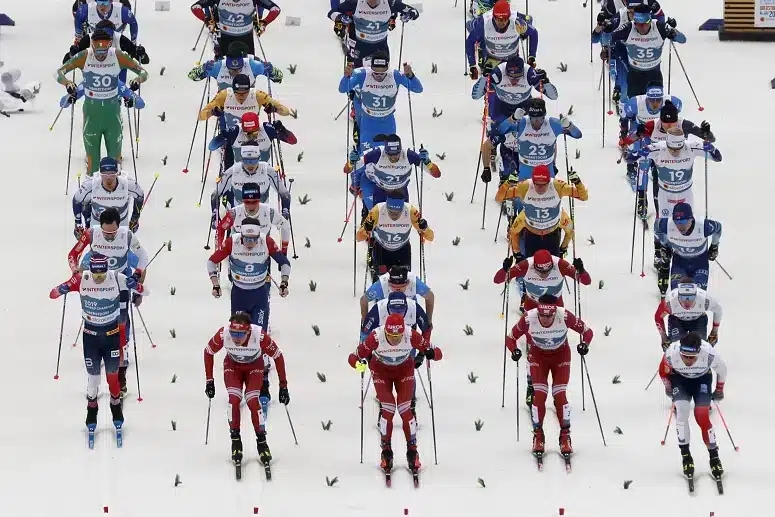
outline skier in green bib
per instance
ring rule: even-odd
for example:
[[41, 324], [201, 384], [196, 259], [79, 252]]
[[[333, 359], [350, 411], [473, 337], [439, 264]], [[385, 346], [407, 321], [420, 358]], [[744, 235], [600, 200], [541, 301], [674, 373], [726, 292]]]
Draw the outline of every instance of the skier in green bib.
[[121, 161], [122, 141], [121, 97], [119, 95], [119, 73], [126, 68], [138, 75], [128, 84], [132, 90], [137, 90], [140, 84], [147, 80], [148, 75], [141, 65], [124, 52], [113, 47], [113, 40], [108, 32], [98, 29], [91, 37], [91, 47], [75, 55], [57, 70], [56, 80], [66, 88], [74, 103], [77, 96], [77, 85], [65, 76], [70, 72], [80, 68], [84, 77], [83, 134], [84, 145], [87, 156], [87, 173], [89, 177], [98, 170], [101, 157], [101, 144], [104, 137], [107, 156]]

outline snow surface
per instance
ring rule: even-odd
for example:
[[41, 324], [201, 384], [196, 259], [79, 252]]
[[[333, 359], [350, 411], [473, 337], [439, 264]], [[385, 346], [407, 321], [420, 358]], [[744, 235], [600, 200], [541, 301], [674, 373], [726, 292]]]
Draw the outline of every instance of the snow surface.
[[[412, 96], [416, 139], [434, 154], [446, 153], [440, 180], [425, 178], [424, 213], [438, 238], [427, 246], [428, 281], [437, 294], [434, 338], [446, 355], [433, 369], [439, 464], [434, 466], [429, 407], [418, 389], [419, 448], [424, 467], [418, 492], [405, 471], [396, 470], [393, 489], [385, 489], [376, 465], [379, 453], [375, 403], [366, 403], [364, 465], [359, 464], [359, 377], [345, 362], [357, 343], [358, 301], [352, 296], [352, 241], [336, 242], [344, 219], [345, 117], [332, 121], [346, 101], [336, 90], [343, 58], [325, 15], [329, 3], [285, 0], [281, 17], [262, 38], [268, 58], [278, 66], [299, 65], [273, 93], [300, 114], [298, 120], [286, 119], [300, 143], [282, 149], [295, 196], [309, 194], [312, 202], [292, 207], [299, 260], [293, 261], [290, 298], [273, 297], [272, 334], [287, 356], [292, 415], [300, 446], [294, 445], [283, 409], [273, 401], [268, 430], [275, 461], [272, 484], [263, 481], [247, 414], [242, 417], [247, 462], [241, 483], [234, 482], [229, 453], [225, 389], [218, 378], [208, 446], [204, 446], [206, 403], [201, 349], [229, 314], [229, 298], [212, 299], [205, 269], [208, 208], [195, 208], [200, 189], [202, 127], [198, 134], [189, 174], [182, 174], [203, 85], [185, 78], [199, 54], [190, 50], [200, 28], [183, 1], [173, 2], [171, 12], [154, 12], [151, 0], [139, 1], [140, 40], [151, 55], [140, 139], [139, 180], [147, 190], [156, 172], [161, 175], [141, 222], [140, 239], [152, 253], [167, 239], [174, 244], [150, 268], [147, 285], [154, 291], [141, 308], [157, 347], [137, 328], [143, 402], [136, 402], [135, 371], [131, 368], [124, 450], [115, 450], [106, 399], [103, 394], [96, 451], [84, 447], [85, 380], [81, 346], [73, 347], [80, 313], [73, 295], [67, 303], [60, 380], [52, 381], [62, 305], [47, 298], [48, 289], [69, 277], [65, 255], [73, 243], [70, 199], [83, 166], [80, 107], [76, 111], [72, 174], [64, 196], [69, 118], [65, 112], [52, 133], [48, 131], [64, 91], [51, 78], [72, 39], [71, 0], [45, 0], [31, 11], [21, 2], [2, 6], [18, 24], [3, 31], [0, 52], [7, 65], [23, 67], [22, 82], [39, 78], [44, 86], [32, 110], [0, 120], [1, 162], [7, 179], [25, 190], [7, 194], [2, 207], [7, 254], [20, 255], [6, 266], [6, 298], [0, 318], [0, 335], [5, 355], [0, 371], [5, 417], [0, 428], [0, 514], [11, 516], [97, 516], [103, 512], [124, 517], [231, 515], [296, 516], [399, 516], [475, 515], [549, 517], [565, 507], [567, 516], [717, 516], [768, 515], [764, 492], [772, 486], [770, 435], [774, 409], [765, 384], [773, 357], [768, 331], [769, 299], [746, 300], [752, 289], [771, 294], [774, 282], [763, 272], [770, 239], [768, 124], [775, 114], [771, 90], [773, 45], [718, 42], [716, 35], [695, 30], [707, 18], [721, 16], [721, 3], [701, 0], [665, 1], [664, 8], [689, 38], [679, 50], [706, 111], [700, 113], [674, 59], [673, 92], [683, 99], [687, 118], [712, 121], [725, 162], [710, 165], [710, 214], [725, 224], [719, 258], [735, 279], [731, 282], [713, 265], [709, 289], [725, 304], [719, 346], [731, 366], [724, 412], [742, 452], [734, 453], [717, 416], [713, 417], [727, 476], [725, 497], [716, 495], [697, 426], [693, 426], [693, 451], [698, 471], [697, 495], [687, 496], [673, 429], [664, 448], [660, 444], [670, 406], [658, 382], [643, 392], [661, 357], [652, 315], [659, 300], [652, 271], [643, 279], [629, 272], [633, 198], [616, 160], [616, 118], [606, 117], [606, 147], [601, 149], [601, 92], [596, 90], [601, 62], [589, 63], [588, 13], [578, 1], [530, 2], [540, 33], [539, 62], [560, 91], [560, 100], [549, 105], [553, 116], [571, 107], [585, 139], [569, 143], [571, 161], [591, 191], [589, 203], [576, 203], [577, 247], [595, 281], [582, 291], [582, 315], [597, 331], [587, 360], [608, 446], [603, 447], [589, 391], [583, 412], [577, 354], [568, 394], [573, 406], [574, 473], [567, 475], [556, 452], [557, 426], [549, 403], [545, 473], [535, 472], [527, 413], [522, 405], [520, 441], [515, 436], [515, 367], [509, 360], [506, 408], [500, 408], [503, 335], [500, 289], [490, 281], [504, 255], [503, 228], [497, 244], [492, 242], [499, 212], [488, 191], [486, 231], [480, 231], [484, 185], [478, 184], [475, 204], [469, 204], [480, 133], [481, 104], [470, 99], [471, 80], [464, 77], [462, 7], [449, 0], [426, 0], [420, 22], [406, 26], [403, 53], [425, 85], [425, 93]], [[405, 92], [398, 103], [399, 132], [407, 145], [412, 141]], [[695, 198], [701, 215], [703, 203], [702, 161], [696, 162]], [[398, 467], [405, 463], [399, 418], [394, 441]], [[364, 248], [358, 247], [357, 292], [362, 291]], [[400, 26], [391, 34], [392, 56], [399, 56]], [[301, 27], [284, 27], [285, 15], [302, 16]], [[129, 140], [125, 138], [125, 170], [131, 171]], [[651, 262], [651, 236], [646, 234], [646, 263]], [[326, 487], [325, 476], [340, 478], [335, 488]], [[474, 327], [473, 337], [462, 334], [466, 323]], [[330, 420], [334, 426], [326, 433], [319, 422]], [[319, 286], [313, 294], [306, 285], [313, 278]], [[570, 65], [566, 74], [556, 69], [560, 61]], [[211, 168], [207, 191], [213, 187], [215, 167]], [[453, 202], [446, 202], [443, 192], [456, 192]], [[441, 118], [431, 118], [433, 107], [444, 111]], [[467, 381], [469, 371], [479, 376], [475, 385]], [[472, 285], [467, 292], [458, 286], [468, 278]], [[318, 382], [316, 372], [326, 373], [327, 383]]]

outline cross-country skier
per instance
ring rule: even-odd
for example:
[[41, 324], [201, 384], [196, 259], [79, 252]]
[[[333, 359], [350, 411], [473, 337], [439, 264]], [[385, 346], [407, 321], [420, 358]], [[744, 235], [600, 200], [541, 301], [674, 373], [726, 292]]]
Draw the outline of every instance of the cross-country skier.
[[669, 39], [673, 43], [686, 43], [686, 36], [671, 26], [661, 21], [652, 21], [651, 8], [643, 4], [634, 8], [633, 21], [625, 23], [611, 33], [611, 46], [621, 42], [626, 48], [629, 70], [627, 76], [627, 94], [629, 98], [644, 94], [649, 84], [654, 83], [663, 84], [661, 65], [662, 54], [665, 40]]
[[[656, 212], [658, 217], [669, 219], [676, 204], [682, 202], [694, 206], [694, 201], [692, 189], [693, 181], [693, 166], [696, 158], [705, 157], [717, 162], [722, 161], [722, 154], [709, 141], [699, 142], [687, 142], [683, 131], [678, 127], [668, 130], [666, 140], [641, 148], [637, 153], [643, 158], [647, 160], [655, 172], [657, 192], [654, 199]], [[661, 246], [655, 237], [655, 263]], [[642, 178], [647, 182], [647, 177]]]
[[675, 290], [681, 278], [688, 275], [703, 289], [707, 290], [709, 271], [709, 261], [714, 261], [718, 255], [718, 247], [722, 232], [721, 222], [709, 219], [698, 221], [694, 218], [691, 206], [686, 202], [676, 204], [671, 218], [660, 218], [655, 220], [654, 227], [655, 236], [661, 243], [661, 259], [658, 270], [658, 285], [663, 297], [668, 290], [668, 273], [670, 280], [670, 288]]
[[[709, 452], [711, 473], [716, 479], [720, 479], [724, 471], [718, 455], [718, 447], [709, 412], [711, 400], [723, 401], [727, 370], [726, 363], [715, 349], [698, 334], [693, 331], [674, 343], [666, 350], [659, 373], [666, 387], [671, 390], [673, 402], [676, 413], [676, 428], [683, 465], [683, 473], [688, 477], [694, 477], [694, 463], [690, 451], [690, 429], [689, 418], [692, 400], [694, 401], [694, 413], [695, 419], [701, 430], [703, 440]], [[717, 376], [715, 390], [711, 391], [712, 381], [711, 369], [716, 371]]]
[[212, 224], [216, 221], [221, 200], [225, 197], [227, 202], [231, 207], [243, 202], [243, 188], [246, 183], [255, 183], [259, 185], [261, 192], [261, 202], [265, 204], [268, 200], [270, 187], [274, 189], [280, 200], [284, 218], [289, 216], [291, 200], [289, 192], [279, 174], [277, 169], [259, 159], [260, 153], [258, 146], [253, 143], [246, 143], [242, 148], [242, 161], [236, 163], [224, 172], [211, 197], [211, 207], [213, 211]]
[[422, 93], [423, 87], [409, 63], [403, 63], [403, 74], [397, 70], [390, 70], [389, 55], [385, 52], [379, 51], [372, 56], [371, 67], [354, 69], [350, 62], [345, 66], [344, 74], [339, 84], [339, 93], [356, 92], [360, 107], [357, 111], [356, 126], [353, 130], [362, 153], [373, 147], [377, 134], [390, 135], [396, 133], [395, 106], [400, 86], [404, 86], [412, 93]]
[[502, 283], [507, 279], [523, 279], [524, 291], [521, 302], [520, 310], [524, 312], [537, 307], [539, 298], [545, 294], [553, 295], [557, 298], [556, 306], [564, 307], [562, 292], [566, 277], [576, 280], [583, 285], [590, 285], [592, 280], [585, 268], [582, 259], [578, 257], [574, 259], [572, 265], [563, 259], [552, 255], [545, 249], [538, 249], [532, 257], [525, 258], [522, 254], [511, 256], [504, 260], [502, 269], [498, 270], [495, 275], [493, 281], [498, 284]]
[[334, 7], [333, 3], [327, 16], [337, 24], [341, 24], [341, 31], [346, 33], [345, 44], [347, 51], [347, 59], [357, 67], [361, 67], [365, 65], [364, 61], [378, 53], [383, 52], [389, 55], [388, 39], [388, 30], [394, 30], [396, 17], [400, 16], [403, 23], [415, 20], [419, 17], [419, 11], [401, 0], [345, 0]]
[[[109, 20], [103, 20], [98, 23], [95, 30], [98, 31], [103, 30], [112, 36], [113, 40], [113, 46], [129, 55], [133, 59], [143, 65], [150, 64], [150, 59], [143, 45], [137, 44], [119, 32], [115, 30], [115, 25]], [[88, 49], [91, 45], [91, 37], [86, 33], [78, 42], [71, 46], [69, 50], [65, 55], [62, 61], [63, 64], [79, 53]], [[126, 82], [127, 72], [123, 69], [119, 75], [120, 82]]]
[[410, 299], [417, 300], [417, 296], [424, 298], [429, 323], [432, 327], [433, 314], [435, 305], [435, 294], [416, 274], [409, 271], [407, 267], [393, 266], [388, 272], [380, 276], [364, 293], [360, 299], [361, 321], [365, 320], [369, 306], [369, 302], [378, 302], [386, 298], [393, 292], [402, 292]]
[[92, 33], [96, 32], [98, 23], [104, 20], [109, 20], [120, 34], [129, 25], [131, 42], [136, 45], [138, 36], [139, 27], [136, 19], [130, 8], [118, 1], [104, 0], [95, 0], [97, 1], [80, 5], [74, 15], [75, 39], [76, 46], [85, 35], [85, 28], [88, 28]]
[[539, 307], [527, 311], [514, 326], [506, 338], [506, 346], [511, 352], [512, 359], [517, 362], [523, 354], [516, 343], [523, 335], [527, 338], [529, 373], [532, 379], [535, 392], [533, 400], [527, 400], [531, 410], [534, 431], [533, 444], [533, 452], [539, 459], [543, 455], [545, 439], [543, 425], [548, 394], [548, 375], [552, 374], [552, 391], [556, 413], [561, 428], [559, 440], [561, 452], [567, 459], [573, 451], [570, 437], [571, 410], [566, 393], [567, 385], [570, 377], [571, 353], [567, 338], [569, 328], [580, 334], [581, 340], [576, 351], [582, 356], [587, 355], [594, 332], [579, 318], [566, 309], [556, 306], [556, 297], [544, 294], [539, 300]]
[[369, 310], [366, 316], [362, 321], [360, 332], [360, 343], [364, 342], [368, 336], [375, 328], [384, 326], [389, 314], [400, 314], [404, 319], [405, 324], [422, 333], [423, 337], [427, 343], [431, 342], [432, 326], [424, 309], [416, 300], [408, 297], [403, 291], [393, 291], [385, 298], [376, 302]]
[[[209, 29], [218, 36], [215, 55], [217, 59], [225, 54], [232, 42], [240, 42], [245, 45], [250, 55], [255, 55], [255, 49], [253, 31], [260, 37], [268, 25], [278, 17], [281, 11], [278, 5], [271, 0], [230, 0], [221, 2], [221, 0], [199, 0], [191, 6], [192, 13], [200, 20], [208, 25]], [[269, 11], [263, 19], [260, 18], [264, 9]]]
[[533, 90], [537, 91], [551, 100], [556, 100], [558, 95], [555, 86], [549, 82], [545, 70], [529, 67], [525, 68], [523, 59], [517, 56], [498, 65], [487, 77], [481, 76], [472, 89], [472, 96], [474, 100], [482, 98], [486, 92], [489, 83], [490, 89], [487, 100], [488, 116], [495, 128], [504, 120], [513, 115], [520, 107], [524, 112], [532, 101]]
[[392, 436], [393, 426], [393, 417], [396, 411], [400, 414], [407, 445], [407, 465], [414, 474], [421, 468], [416, 441], [417, 423], [411, 411], [411, 400], [415, 382], [414, 378], [415, 360], [411, 355], [413, 349], [418, 350], [418, 357], [422, 355], [429, 360], [441, 361], [442, 351], [426, 342], [420, 333], [406, 326], [403, 316], [391, 313], [387, 318], [384, 326], [375, 329], [348, 359], [348, 364], [362, 374], [367, 367], [371, 369], [376, 393], [380, 403], [381, 467], [388, 475], [391, 471], [393, 466]]
[[525, 256], [532, 256], [537, 249], [549, 249], [554, 255], [559, 255], [561, 213], [562, 209], [561, 205], [563, 196], [584, 201], [588, 200], [588, 191], [575, 170], [567, 172], [570, 185], [556, 178], [552, 179], [549, 168], [543, 164], [533, 168], [532, 177], [512, 186], [510, 181], [502, 183], [496, 195], [496, 202], [503, 202], [514, 198], [514, 212], [519, 213], [525, 208], [524, 224]]
[[[557, 172], [555, 161], [557, 150], [557, 138], [561, 135], [577, 139], [583, 137], [581, 132], [568, 117], [561, 114], [560, 118], [548, 117], [544, 99], [534, 98], [528, 107], [526, 114], [519, 109], [510, 117], [502, 121], [494, 132], [494, 144], [503, 143], [501, 154], [503, 169], [500, 174], [501, 181], [505, 181], [513, 172], [517, 172], [520, 181], [530, 178], [534, 167], [541, 165], [548, 166], [552, 179]], [[484, 183], [491, 181], [490, 156], [489, 150], [484, 147], [482, 157], [484, 166], [481, 178]]]
[[411, 178], [412, 166], [418, 166], [435, 178], [439, 178], [441, 174], [438, 165], [432, 162], [428, 151], [422, 147], [418, 153], [411, 149], [403, 150], [401, 139], [395, 133], [385, 137], [384, 144], [373, 148], [360, 158], [356, 150], [352, 151], [344, 168], [344, 172], [351, 172], [351, 192], [355, 195], [362, 194], [363, 205], [365, 210], [370, 210], [378, 203], [385, 202], [388, 197], [397, 197], [408, 201], [408, 185]]
[[66, 77], [68, 73], [77, 69], [82, 70], [84, 78], [83, 131], [84, 148], [87, 154], [87, 175], [91, 176], [98, 168], [101, 157], [101, 147], [103, 139], [108, 156], [120, 161], [123, 137], [121, 114], [121, 105], [118, 90], [119, 73], [123, 69], [130, 69], [138, 75], [128, 84], [132, 90], [138, 89], [140, 84], [147, 80], [148, 74], [140, 65], [125, 53], [112, 47], [112, 38], [106, 31], [95, 31], [91, 38], [92, 46], [86, 51], [79, 53], [57, 70], [57, 81], [66, 87], [68, 94], [75, 99], [77, 94], [77, 85]]
[[[78, 239], [85, 229], [90, 227], [91, 221], [99, 221], [100, 214], [107, 208], [112, 207], [119, 211], [121, 218], [120, 226], [127, 226], [135, 234], [139, 228], [139, 221], [145, 197], [143, 190], [135, 181], [124, 176], [120, 176], [118, 163], [115, 159], [107, 157], [100, 160], [100, 171], [84, 182], [73, 196], [72, 203], [75, 220], [74, 235]], [[130, 211], [130, 201], [133, 206]]]
[[410, 240], [412, 226], [417, 231], [422, 240], [430, 242], [434, 241], [434, 233], [420, 213], [417, 208], [407, 203], [402, 199], [388, 198], [386, 202], [376, 204], [364, 220], [356, 235], [356, 240], [360, 242], [373, 238], [372, 258], [371, 263], [373, 281], [377, 281], [380, 275], [384, 274], [393, 266], [399, 265], [411, 267], [411, 244]]
[[498, 0], [491, 11], [475, 18], [466, 25], [468, 32], [465, 44], [465, 50], [471, 80], [478, 80], [480, 72], [485, 76], [489, 75], [498, 64], [511, 58], [519, 56], [519, 47], [521, 39], [528, 39], [528, 55], [523, 57], [529, 66], [534, 67], [537, 53], [538, 41], [538, 32], [531, 24], [532, 18], [517, 12], [513, 13], [507, 0]]
[[258, 325], [252, 324], [250, 314], [237, 312], [232, 315], [228, 324], [221, 327], [209, 341], [204, 350], [204, 361], [206, 380], [205, 394], [211, 399], [215, 397], [215, 387], [213, 371], [215, 354], [223, 348], [227, 354], [224, 360], [224, 380], [231, 409], [229, 421], [231, 441], [232, 459], [239, 467], [243, 457], [242, 443], [240, 433], [240, 407], [244, 392], [245, 401], [249, 409], [257, 440], [257, 447], [261, 463], [267, 468], [273, 458], [266, 441], [266, 435], [264, 415], [259, 406], [259, 396], [265, 364], [264, 354], [272, 358], [277, 369], [280, 387], [278, 397], [282, 404], [286, 405], [291, 401], [288, 390], [284, 356], [276, 343]]
[[121, 400], [121, 385], [119, 379], [119, 368], [122, 352], [122, 338], [125, 334], [130, 290], [144, 294], [144, 287], [132, 276], [127, 276], [118, 271], [109, 269], [108, 257], [96, 253], [91, 255], [89, 270], [75, 273], [68, 281], [51, 290], [49, 297], [55, 299], [70, 292], [79, 292], [83, 314], [83, 354], [88, 376], [87, 387], [87, 409], [86, 424], [90, 432], [94, 432], [97, 424], [98, 400], [102, 363], [105, 365], [105, 372], [110, 394], [110, 405], [114, 426], [120, 430], [124, 421]]
[[227, 231], [231, 230], [234, 233], [241, 233], [243, 221], [255, 219], [259, 222], [259, 230], [262, 235], [269, 235], [273, 225], [281, 234], [281, 252], [287, 256], [287, 250], [290, 237], [290, 225], [287, 219], [275, 209], [260, 201], [261, 194], [259, 185], [255, 183], [245, 183], [242, 190], [242, 203], [227, 211], [223, 219], [219, 222], [216, 233], [216, 242], [221, 248]]
[[296, 136], [284, 126], [281, 121], [276, 120], [270, 124], [269, 122], [260, 123], [257, 113], [249, 112], [242, 115], [240, 124], [227, 128], [214, 137], [208, 145], [208, 149], [213, 152], [220, 148], [224, 148], [224, 170], [228, 169], [238, 162], [242, 161], [241, 148], [249, 142], [254, 144], [259, 148], [259, 161], [269, 162], [271, 153], [272, 140], [278, 140], [294, 146], [297, 142]]
[[267, 61], [266, 62], [244, 55], [246, 50], [241, 42], [236, 42], [231, 45], [225, 57], [219, 60], [210, 60], [193, 68], [188, 74], [188, 78], [194, 81], [199, 81], [211, 78], [216, 80], [219, 92], [232, 86], [234, 77], [239, 74], [245, 74], [250, 79], [251, 87], [255, 87], [255, 81], [258, 76], [265, 76], [275, 83], [281, 83], [283, 79], [283, 72]]
[[[661, 300], [654, 315], [657, 328], [661, 338], [663, 350], [668, 348], [671, 343], [679, 340], [690, 332], [695, 332], [702, 336], [707, 336], [707, 341], [714, 347], [718, 341], [718, 332], [722, 318], [722, 305], [706, 291], [698, 286], [691, 277], [683, 277], [675, 289], [671, 290], [665, 299]], [[713, 313], [712, 331], [708, 335], [708, 311]], [[668, 317], [668, 324], [666, 329], [664, 322], [665, 315]]]
[[204, 108], [199, 115], [199, 120], [203, 121], [211, 117], [217, 117], [220, 123], [220, 127], [225, 128], [239, 126], [243, 114], [250, 112], [257, 113], [263, 105], [266, 113], [275, 113], [285, 116], [290, 114], [290, 109], [274, 99], [264, 92], [251, 87], [249, 76], [240, 73], [234, 77], [231, 88], [220, 91]]

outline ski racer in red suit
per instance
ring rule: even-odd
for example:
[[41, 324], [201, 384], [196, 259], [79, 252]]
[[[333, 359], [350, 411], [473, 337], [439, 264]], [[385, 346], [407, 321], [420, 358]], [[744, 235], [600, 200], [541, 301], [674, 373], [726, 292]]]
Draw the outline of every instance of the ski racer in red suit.
[[[382, 453], [381, 458], [381, 468], [387, 472], [392, 471], [393, 461], [392, 444], [393, 416], [397, 409], [403, 421], [403, 428], [407, 444], [407, 464], [412, 471], [417, 471], [421, 467], [416, 444], [416, 421], [411, 410], [411, 401], [415, 383], [414, 370], [425, 358], [438, 361], [442, 358], [442, 351], [425, 342], [422, 334], [405, 325], [403, 316], [399, 314], [391, 314], [386, 320], [384, 325], [373, 330], [366, 339], [348, 359], [350, 365], [362, 374], [368, 365], [372, 372], [375, 391], [381, 406], [380, 423]], [[418, 349], [417, 359], [413, 359], [411, 355], [412, 349]], [[395, 386], [395, 397], [392, 391]]]

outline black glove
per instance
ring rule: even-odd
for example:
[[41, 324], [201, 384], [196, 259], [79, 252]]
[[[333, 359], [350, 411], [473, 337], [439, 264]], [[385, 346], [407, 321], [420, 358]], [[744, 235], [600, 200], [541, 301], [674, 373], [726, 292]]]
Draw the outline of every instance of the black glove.
[[280, 387], [278, 392], [278, 396], [279, 402], [285, 405], [289, 405], [290, 399], [289, 393], [287, 387]]
[[133, 108], [135, 103], [133, 97], [126, 97], [122, 99], [124, 104], [127, 108]]
[[283, 125], [281, 121], [277, 120], [275, 120], [272, 124], [273, 128], [279, 133], [287, 132], [287, 128]]
[[669, 16], [666, 20], [666, 25], [667, 25], [673, 28], [677, 27], [677, 22], [674, 18], [670, 17]]
[[365, 231], [369, 232], [373, 231], [374, 227], [373, 221], [369, 218], [366, 218], [363, 224]]
[[621, 95], [619, 86], [615, 86], [613, 90], [612, 99], [613, 101], [618, 103], [621, 99]]
[[522, 261], [526, 259], [525, 255], [521, 252], [516, 252], [518, 253], [514, 254], [514, 260], [517, 264]]
[[277, 112], [277, 108], [273, 105], [272, 104], [268, 104], [264, 106], [264, 111], [268, 114], [276, 113]]
[[139, 229], [139, 217], [134, 219], [134, 217], [130, 219], [129, 224], [129, 229], [134, 233], [136, 233]]
[[492, 72], [493, 68], [493, 64], [492, 63], [488, 61], [487, 63], [486, 61], [482, 67], [482, 75], [486, 77], [487, 76], [489, 76]]
[[722, 401], [724, 398], [724, 393], [722, 389], [721, 391], [717, 389], [712, 393], [712, 400], [717, 401]]
[[140, 82], [136, 79], [134, 79], [130, 81], [129, 86], [132, 91], [136, 91], [140, 89]]
[[576, 270], [579, 274], [583, 274], [585, 271], [583, 262], [581, 258], [579, 257], [578, 257], [573, 260], [573, 265]]
[[673, 40], [677, 36], [677, 31], [673, 28], [669, 26], [666, 26], [665, 33], [666, 40], [667, 39]]
[[395, 17], [391, 17], [388, 21], [388, 30], [392, 31], [393, 30], [395, 29], [396, 25], [396, 21]]
[[136, 59], [142, 64], [149, 64], [150, 61], [145, 49], [142, 45], [138, 45], [136, 48]]
[[142, 270], [135, 269], [131, 276], [138, 282], [140, 282], [140, 278], [142, 274]]
[[636, 128], [636, 136], [639, 138], [643, 137], [646, 133], [647, 130], [645, 125], [641, 123], [639, 123]]
[[597, 25], [602, 26], [609, 19], [607, 13], [605, 13], [601, 11], [597, 16]]
[[602, 61], [608, 61], [610, 57], [610, 52], [608, 47], [607, 46], [603, 46], [600, 52], [600, 57]]
[[665, 340], [662, 340], [661, 343], [661, 347], [663, 351], [664, 352], [668, 351], [667, 350], [671, 345], [672, 344], [669, 338]]
[[425, 357], [429, 360], [435, 360], [436, 356], [435, 352], [435, 348], [429, 348], [424, 352]]
[[567, 253], [567, 247], [560, 247], [559, 250], [560, 254], [560, 258], [564, 257]]
[[215, 395], [215, 387], [214, 380], [211, 379], [206, 381], [206, 385], [205, 392], [208, 398], [212, 399]]
[[513, 264], [514, 258], [510, 255], [503, 260], [502, 268], [504, 272], [505, 271], [508, 272]]
[[708, 250], [708, 260], [713, 261], [715, 261], [718, 255], [718, 245], [716, 244], [711, 244]]
[[479, 72], [476, 66], [474, 65], [470, 65], [469, 68], [469, 74], [472, 80], [477, 80], [479, 77]]
[[223, 114], [223, 109], [218, 107], [215, 107], [211, 109], [211, 116], [216, 117], [221, 117]]
[[587, 343], [582, 342], [577, 345], [577, 352], [582, 356], [586, 356], [589, 351], [589, 347]]
[[212, 293], [215, 298], [220, 298], [222, 293], [220, 285], [216, 285], [212, 287]]
[[705, 136], [709, 135], [711, 131], [711, 127], [709, 122], [705, 121], [702, 121], [700, 128], [703, 135]]
[[543, 69], [536, 69], [535, 72], [536, 77], [539, 81], [548, 82], [546, 71]]
[[418, 221], [418, 227], [421, 231], [425, 231], [428, 227], [427, 221], [423, 218], [420, 218]]
[[517, 362], [521, 359], [522, 355], [522, 353], [520, 349], [519, 348], [515, 348], [511, 353], [511, 357], [513, 361]]
[[489, 183], [492, 179], [491, 170], [489, 166], [485, 166], [483, 169], [481, 176], [480, 175], [481, 179], [484, 183]]
[[[529, 56], [526, 61], [527, 64], [532, 67], [535, 68], [536, 64], [535, 57], [533, 56]], [[527, 38], [527, 33], [526, 33], [522, 35], [526, 37], [524, 38]]]
[[67, 92], [71, 97], [75, 98], [77, 94], [77, 85], [74, 83], [69, 83], [66, 87]]
[[416, 357], [415, 358], [415, 365], [414, 363], [415, 369], [416, 369], [420, 368], [424, 361], [425, 357], [422, 353], [418, 353]]

